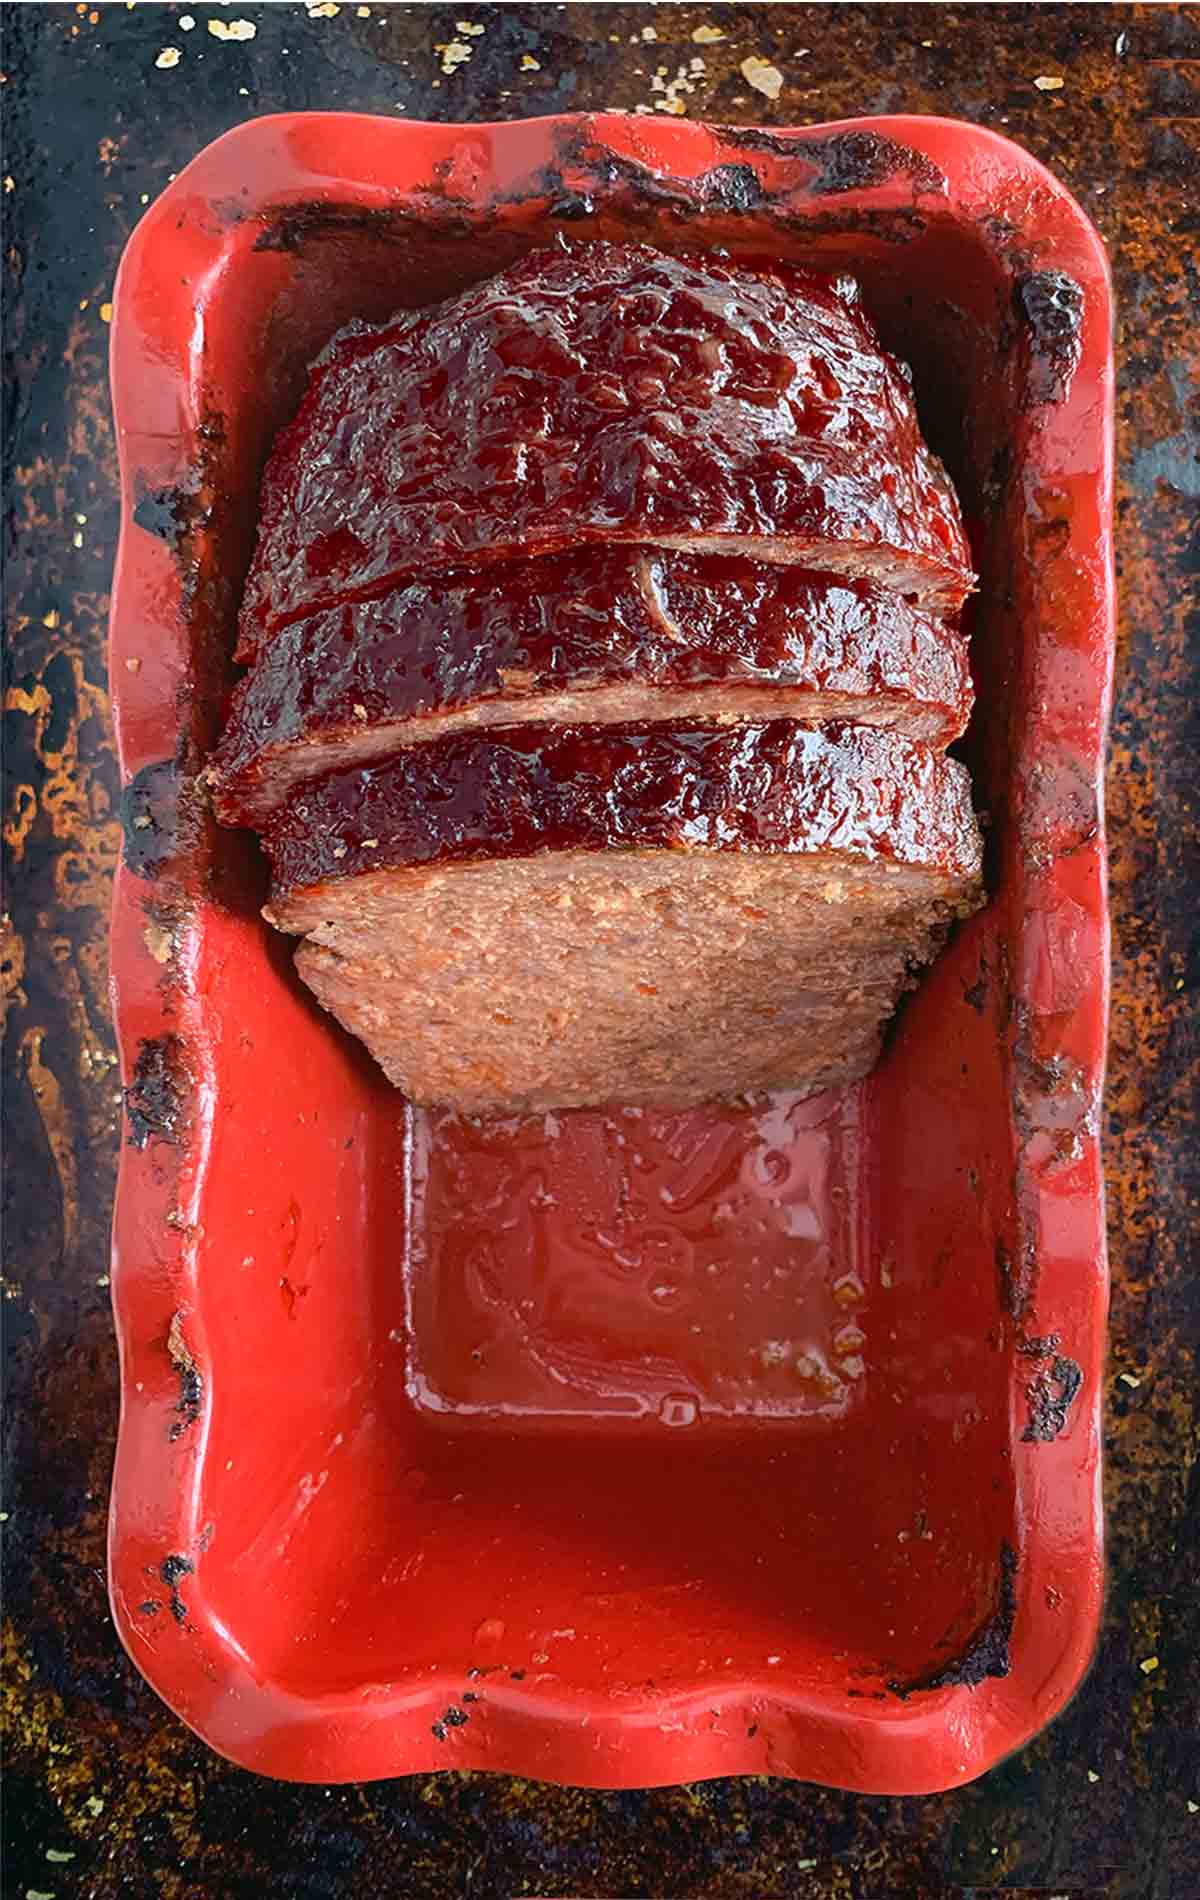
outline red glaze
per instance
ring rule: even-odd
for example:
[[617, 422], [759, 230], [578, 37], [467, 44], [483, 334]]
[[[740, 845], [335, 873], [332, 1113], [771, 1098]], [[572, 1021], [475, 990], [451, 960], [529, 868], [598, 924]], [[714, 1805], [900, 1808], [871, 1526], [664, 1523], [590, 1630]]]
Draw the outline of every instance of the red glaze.
[[[671, 687], [688, 694], [712, 685], [725, 689], [722, 707], [746, 717], [737, 702], [758, 686], [796, 697], [775, 709], [801, 719], [815, 694], [862, 701], [864, 718], [897, 720], [916, 735], [945, 745], [964, 731], [972, 702], [966, 647], [962, 637], [885, 588], [744, 560], [615, 547], [535, 560], [472, 576], [412, 582], [378, 601], [327, 610], [281, 630], [238, 688], [215, 760], [215, 804], [226, 822], [257, 822], [287, 793], [293, 774], [315, 774], [418, 738], [449, 715], [473, 716], [488, 700], [503, 704], [505, 724], [546, 715], [522, 708], [535, 694], [574, 694], [573, 718], [591, 721], [595, 688], [635, 687], [644, 703], [625, 717], [659, 717], [652, 703]], [[844, 705], [823, 718], [854, 716]], [[339, 744], [348, 756], [342, 763], [329, 754]]]
[[[113, 363], [125, 513], [114, 591], [111, 675], [133, 853], [119, 872], [111, 949], [116, 1015], [131, 1112], [115, 1223], [113, 1285], [124, 1389], [109, 1542], [113, 1615], [132, 1656], [159, 1691], [209, 1743], [253, 1769], [318, 1781], [476, 1767], [610, 1786], [762, 1771], [895, 1795], [945, 1788], [983, 1772], [1054, 1716], [1087, 1667], [1101, 1603], [1100, 1419], [1106, 1287], [1098, 1135], [1107, 996], [1103, 818], [1099, 790], [1111, 655], [1111, 304], [1099, 240], [1065, 190], [1023, 151], [981, 128], [913, 117], [763, 134], [622, 116], [469, 127], [302, 114], [247, 123], [203, 153], [152, 207], [130, 243], [114, 296]], [[266, 448], [303, 393], [306, 365], [346, 320], [450, 295], [550, 237], [564, 214], [578, 231], [853, 270], [888, 348], [913, 365], [925, 425], [977, 523], [976, 714], [965, 749], [989, 821], [989, 906], [962, 928], [905, 1009], [870, 1083], [802, 1113], [547, 1118], [488, 1127], [412, 1116], [300, 989], [285, 943], [261, 921], [262, 872], [246, 838], [206, 826], [191, 774], [215, 740]], [[798, 1377], [806, 1360], [829, 1369], [829, 1404]], [[163, 802], [181, 760], [181, 824]], [[164, 518], [185, 528], [178, 550], [152, 531]]]
[[883, 353], [850, 279], [824, 279], [766, 262], [750, 270], [709, 256], [673, 257], [639, 246], [563, 242], [434, 309], [403, 316], [377, 330], [351, 325], [317, 363], [301, 410], [274, 448], [263, 483], [260, 535], [241, 615], [245, 654], [268, 632], [326, 605], [378, 596], [407, 575], [601, 540], [679, 542], [735, 549], [750, 537], [762, 558], [805, 563], [864, 568], [955, 608], [971, 584], [970, 560], [953, 491], [920, 436], [907, 370]]
[[293, 891], [395, 866], [427, 866], [568, 850], [644, 849], [843, 854], [850, 858], [941, 866], [951, 878], [977, 878], [982, 854], [966, 770], [924, 744], [858, 725], [813, 730], [782, 719], [763, 726], [682, 728], [670, 726], [520, 727], [484, 734], [459, 734], [406, 750], [379, 767], [328, 775], [292, 794], [263, 835], [273, 868], [272, 902], [283, 905]]

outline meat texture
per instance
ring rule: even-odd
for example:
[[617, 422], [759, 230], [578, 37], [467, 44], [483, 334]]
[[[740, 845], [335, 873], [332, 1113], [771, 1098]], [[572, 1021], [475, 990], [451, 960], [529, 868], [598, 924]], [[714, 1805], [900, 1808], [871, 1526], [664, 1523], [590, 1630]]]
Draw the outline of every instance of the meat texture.
[[896, 998], [939, 945], [948, 921], [979, 902], [981, 849], [964, 769], [921, 742], [857, 726], [812, 729], [781, 720], [754, 726], [521, 727], [484, 735], [464, 731], [409, 749], [382, 765], [320, 779], [285, 802], [265, 835], [274, 873], [270, 920], [305, 938], [296, 963], [319, 1000], [368, 1045], [392, 1081], [414, 1099], [479, 1112], [619, 1102], [676, 1105], [785, 1087], [811, 1091], [855, 1081], [872, 1066]]
[[866, 576], [953, 611], [973, 582], [957, 504], [944, 470], [922, 440], [908, 370], [883, 351], [850, 278], [826, 279], [790, 267], [663, 253], [640, 245], [566, 244], [529, 254], [510, 269], [441, 305], [403, 314], [378, 329], [354, 324], [335, 338], [317, 365], [297, 417], [278, 440], [263, 482], [259, 542], [244, 594], [239, 657], [248, 658], [276, 629], [329, 606], [378, 598], [409, 576], [603, 541], [683, 546]]
[[409, 744], [434, 740], [450, 730], [546, 722], [759, 721], [785, 715], [813, 723], [854, 719], [944, 746], [964, 730], [972, 699], [963, 637], [898, 596], [865, 581], [841, 580], [743, 559], [616, 546], [412, 582], [375, 601], [325, 610], [286, 627], [268, 644], [239, 688], [209, 775], [218, 814], [226, 822], [259, 824], [305, 779], [371, 762]]

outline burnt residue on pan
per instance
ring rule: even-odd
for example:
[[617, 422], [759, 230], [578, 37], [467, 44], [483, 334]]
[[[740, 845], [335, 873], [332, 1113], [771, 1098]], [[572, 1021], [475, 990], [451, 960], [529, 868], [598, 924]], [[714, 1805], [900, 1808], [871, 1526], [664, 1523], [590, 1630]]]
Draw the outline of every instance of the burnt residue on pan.
[[[471, 1719], [466, 1711], [455, 1705], [449, 1705], [440, 1718], [431, 1725], [431, 1732], [437, 1741], [445, 1741], [450, 1730], [464, 1726]], [[464, 1697], [464, 1700], [476, 1698]]]
[[[1094, 1129], [1099, 1110], [1098, 1089], [1073, 1059], [1052, 1048], [1044, 1048], [1052, 1021], [1035, 1013], [1024, 999], [1012, 998], [1010, 1006], [1011, 1051], [1009, 1093], [1013, 1125], [1021, 1159], [1014, 1178], [1015, 1235], [1010, 1246], [998, 1243], [996, 1253], [1003, 1308], [1017, 1325], [1027, 1322], [1038, 1291], [1041, 1227], [1032, 1180], [1043, 1167], [1068, 1167], [1082, 1151], [1083, 1137]], [[1047, 1431], [1037, 1430], [1031, 1436], [1044, 1440]], [[1041, 1415], [1046, 1420], [1055, 1416], [1043, 1407]], [[1075, 1396], [1077, 1385], [1065, 1400], [1068, 1406]], [[1052, 1439], [1063, 1421], [1047, 1433]]]
[[981, 963], [980, 971], [974, 982], [963, 989], [963, 999], [977, 1014], [981, 1015], [986, 1005], [989, 992], [989, 973], [986, 963]]
[[178, 1144], [182, 1138], [189, 1111], [192, 1088], [192, 1077], [185, 1042], [172, 1031], [164, 1036], [142, 1041], [134, 1066], [133, 1076], [124, 1093], [130, 1144], [142, 1150], [152, 1140]]
[[1048, 268], [1020, 274], [1013, 286], [1014, 310], [1028, 337], [1030, 357], [1028, 399], [1033, 404], [1056, 403], [1064, 400], [1080, 359], [1082, 347], [1083, 291], [1075, 279], [1060, 269]]
[[178, 974], [178, 953], [196, 896], [210, 880], [210, 855], [205, 846], [207, 792], [197, 768], [199, 750], [185, 734], [174, 757], [155, 760], [141, 768], [122, 788], [119, 809], [124, 867], [145, 883], [143, 941], [150, 956], [162, 967], [167, 996], [174, 990]]
[[1043, 1359], [1052, 1355], [1057, 1349], [1060, 1343], [1060, 1335], [1056, 1332], [1043, 1336], [1032, 1336], [1020, 1338], [1017, 1342], [1016, 1350], [1023, 1356], [1035, 1359]]
[[717, 128], [717, 136], [738, 149], [759, 151], [784, 160], [809, 162], [818, 169], [806, 188], [815, 197], [877, 187], [899, 175], [911, 179], [915, 193], [940, 193], [946, 191], [946, 177], [927, 155], [872, 131], [857, 129], [818, 136], [802, 133], [782, 134], [758, 127]]
[[224, 420], [215, 410], [206, 409], [195, 429], [198, 451], [193, 465], [183, 470], [174, 482], [162, 485], [143, 472], [136, 472], [131, 480], [136, 499], [131, 516], [136, 525], [169, 548], [179, 571], [184, 611], [192, 609], [204, 581], [204, 553], [217, 525], [223, 491], [221, 460], [227, 438]]
[[163, 759], [143, 767], [125, 787], [121, 798], [121, 816], [124, 838], [124, 863], [135, 875], [147, 879], [157, 878], [179, 853], [181, 773], [175, 759]]
[[179, 1380], [179, 1396], [174, 1408], [176, 1415], [169, 1428], [168, 1438], [174, 1442], [199, 1420], [202, 1411], [204, 1386], [201, 1372], [184, 1336], [182, 1313], [176, 1312], [172, 1318], [167, 1339], [167, 1351]]
[[168, 997], [179, 981], [179, 958], [187, 916], [187, 906], [179, 895], [155, 891], [147, 895], [143, 907], [142, 941], [148, 953], [163, 970], [162, 983]]
[[190, 665], [177, 697], [179, 739], [175, 755], [144, 765], [126, 787], [122, 799], [125, 863], [134, 873], [151, 881], [166, 876], [194, 891], [207, 880], [210, 855], [202, 848], [204, 797], [198, 774], [200, 763], [213, 741], [219, 709], [231, 684], [228, 632], [242, 576], [231, 486], [226, 472], [227, 428], [223, 415], [207, 405], [195, 429], [196, 451], [193, 464], [169, 485], [157, 484], [144, 474], [133, 475], [135, 523], [170, 549], [178, 577], [181, 610], [191, 629]]
[[927, 156], [872, 132], [853, 131], [804, 142], [802, 155], [814, 159], [821, 168], [808, 187], [813, 196], [835, 195], [849, 191], [878, 187], [899, 174], [911, 180], [914, 195], [943, 193], [946, 188], [946, 177]]
[[132, 480], [136, 499], [132, 519], [143, 530], [166, 544], [176, 558], [183, 581], [185, 604], [189, 603], [200, 578], [200, 546], [213, 521], [217, 488], [210, 460], [223, 441], [223, 429], [218, 418], [208, 415], [200, 423], [196, 432], [202, 448], [196, 468], [187, 470], [174, 484], [157, 485], [145, 474], [136, 474]]
[[183, 1578], [194, 1573], [195, 1565], [184, 1555], [172, 1553], [161, 1562], [159, 1574], [170, 1593], [169, 1606], [172, 1615], [177, 1623], [184, 1625], [188, 1616], [187, 1606], [180, 1593], [180, 1585]]
[[[910, 208], [858, 212], [851, 220], [842, 215], [797, 221], [791, 210], [799, 188], [812, 197], [832, 196], [882, 184], [896, 175], [911, 178], [914, 197], [943, 192], [946, 178], [927, 157], [873, 132], [855, 131], [820, 137], [775, 134], [758, 128], [715, 128], [715, 137], [742, 152], [751, 151], [815, 169], [803, 186], [794, 174], [767, 185], [749, 161], [720, 164], [695, 181], [665, 176], [623, 155], [596, 146], [586, 127], [568, 126], [556, 138], [556, 164], [545, 169], [536, 183], [554, 205], [566, 197], [573, 208], [585, 203], [591, 208], [624, 192], [637, 206], [691, 220], [715, 213], [767, 212], [787, 228], [794, 226], [810, 241], [825, 228], [868, 230], [888, 241], [904, 240], [924, 228], [924, 218]], [[588, 215], [575, 208], [567, 215]]]
[[[535, 181], [537, 193], [546, 197], [549, 216], [565, 221], [581, 221], [598, 213], [622, 194], [647, 211], [666, 210], [680, 220], [694, 219], [715, 211], [738, 215], [770, 208], [776, 199], [749, 163], [719, 164], [696, 180], [684, 181], [652, 172], [620, 154], [595, 151], [573, 134], [559, 142], [563, 161], [542, 167]], [[524, 200], [523, 185], [513, 200]]]
[[172, 484], [161, 486], [142, 473], [134, 475], [134, 522], [170, 548], [178, 574], [182, 609], [193, 630], [192, 657], [193, 673], [180, 704], [181, 770], [190, 775], [186, 754], [194, 748], [205, 750], [213, 737], [207, 722], [213, 704], [228, 686], [228, 629], [241, 580], [234, 529], [232, 485], [227, 477], [227, 425], [224, 417], [208, 404], [195, 427], [196, 452], [193, 461]]
[[1018, 1324], [1027, 1316], [1036, 1283], [1036, 1250], [1026, 1244], [1016, 1257], [1003, 1240], [997, 1239], [995, 1246], [995, 1258], [1001, 1306], [1010, 1319]]
[[1037, 1048], [1036, 1020], [1022, 1002], [1014, 1007], [1013, 1077], [1011, 1095], [1014, 1125], [1024, 1146], [1039, 1134], [1051, 1140], [1059, 1153], [1068, 1158], [1078, 1136], [1093, 1125], [1098, 1106], [1083, 1069], [1072, 1058], [1057, 1050], [1041, 1051]]
[[731, 162], [712, 168], [700, 181], [700, 188], [706, 202], [716, 208], [733, 213], [748, 213], [758, 210], [768, 202], [770, 195], [752, 166], [746, 163]]
[[1018, 1561], [1015, 1549], [1005, 1541], [1000, 1550], [998, 1599], [996, 1608], [962, 1651], [951, 1661], [936, 1670], [904, 1683], [889, 1682], [888, 1687], [903, 1700], [914, 1693], [952, 1687], [978, 1687], [986, 1678], [1007, 1676], [1011, 1666], [1010, 1646], [1016, 1613], [1016, 1578]]
[[[347, 236], [389, 239], [396, 237], [418, 212], [418, 208], [366, 207], [317, 201], [280, 208], [277, 212], [265, 214], [262, 228], [254, 244], [255, 252], [277, 252], [296, 255], [311, 241]], [[474, 226], [460, 215], [456, 222], [465, 236]], [[438, 218], [438, 236], [452, 234]], [[422, 225], [427, 221], [423, 205], [420, 209]]]
[[133, 510], [133, 521], [146, 532], [162, 540], [173, 550], [194, 530], [196, 523], [197, 497], [194, 490], [178, 485], [154, 487], [144, 478], [136, 478], [135, 483], [136, 500]]
[[1022, 1443], [1049, 1443], [1054, 1441], [1066, 1427], [1070, 1410], [1083, 1385], [1083, 1373], [1076, 1361], [1064, 1355], [1055, 1354], [1049, 1367], [1037, 1372], [1025, 1388], [1029, 1403], [1028, 1421], [1022, 1434]]
[[555, 136], [555, 157], [533, 175], [475, 205], [454, 194], [452, 166], [446, 165], [437, 190], [415, 194], [412, 203], [394, 207], [358, 207], [315, 201], [265, 212], [254, 249], [298, 255], [310, 242], [352, 237], [398, 240], [418, 221], [426, 234], [433, 225], [439, 238], [475, 238], [495, 225], [505, 208], [541, 198], [550, 217], [567, 223], [583, 222], [619, 199], [656, 216], [664, 211], [684, 222], [715, 214], [740, 215], [765, 212], [810, 239], [824, 228], [844, 230], [848, 223], [887, 241], [904, 241], [925, 229], [925, 219], [910, 207], [861, 211], [850, 221], [842, 214], [797, 222], [790, 212], [798, 187], [811, 197], [832, 197], [881, 185], [898, 176], [911, 180], [914, 199], [944, 192], [945, 176], [924, 154], [870, 131], [852, 131], [819, 137], [717, 128], [717, 138], [742, 151], [755, 151], [814, 171], [801, 186], [794, 173], [768, 186], [747, 160], [718, 164], [697, 180], [674, 179], [598, 144], [586, 123], [566, 125]]

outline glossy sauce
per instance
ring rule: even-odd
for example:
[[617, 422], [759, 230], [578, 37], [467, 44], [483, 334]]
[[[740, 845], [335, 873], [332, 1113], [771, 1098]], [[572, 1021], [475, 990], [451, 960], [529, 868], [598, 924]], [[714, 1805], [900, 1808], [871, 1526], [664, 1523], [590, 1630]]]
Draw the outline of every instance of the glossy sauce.
[[920, 742], [849, 724], [816, 730], [782, 720], [747, 727], [533, 726], [455, 735], [407, 750], [380, 766], [327, 776], [290, 797], [263, 835], [273, 868], [273, 902], [295, 890], [327, 884], [331, 889], [369, 870], [520, 856], [551, 850], [630, 848], [849, 853], [866, 861], [881, 859], [941, 867], [951, 879], [977, 880], [982, 851], [965, 768]]
[[[808, 694], [842, 694], [871, 707], [881, 695], [931, 740], [945, 744], [964, 730], [972, 702], [966, 644], [959, 633], [899, 596], [863, 580], [839, 579], [747, 559], [609, 546], [493, 567], [481, 573], [411, 580], [380, 599], [316, 612], [274, 634], [236, 694], [216, 760], [219, 813], [229, 821], [254, 820], [281, 795], [270, 779], [274, 751], [341, 734], [347, 750], [379, 743], [378, 726], [405, 724], [399, 743], [411, 743], [438, 717], [503, 700], [514, 724], [531, 694], [558, 691], [580, 695], [579, 718], [588, 718], [586, 693], [596, 685], [634, 688], [647, 702], [667, 690], [723, 686], [735, 711], [741, 688], [766, 685]], [[302, 761], [288, 759], [287, 772], [303, 770]]]
[[735, 266], [712, 256], [672, 257], [642, 246], [592, 243], [531, 253], [510, 269], [440, 306], [402, 315], [377, 330], [354, 324], [328, 346], [294, 422], [279, 437], [263, 482], [260, 535], [243, 607], [241, 657], [248, 657], [269, 632], [324, 606], [379, 597], [406, 576], [602, 541], [669, 542], [733, 549], [751, 537], [763, 559], [805, 560], [806, 552], [837, 547], [859, 573], [878, 555], [888, 579], [957, 607], [973, 578], [958, 507], [947, 477], [921, 436], [908, 371], [882, 350], [850, 279], [824, 279], [788, 266]]

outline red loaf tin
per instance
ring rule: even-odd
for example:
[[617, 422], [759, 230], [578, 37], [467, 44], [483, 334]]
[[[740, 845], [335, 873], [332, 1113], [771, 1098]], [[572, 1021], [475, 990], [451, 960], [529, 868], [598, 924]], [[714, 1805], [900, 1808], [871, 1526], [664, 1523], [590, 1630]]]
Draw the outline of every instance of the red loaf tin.
[[[112, 977], [127, 1103], [112, 1272], [124, 1391], [109, 1535], [113, 1611], [127, 1649], [158, 1692], [213, 1748], [260, 1772], [323, 1781], [469, 1766], [611, 1787], [761, 1771], [893, 1795], [942, 1789], [977, 1776], [1049, 1721], [1079, 1683], [1095, 1637], [1102, 1587], [1099, 1458], [1106, 1282], [1098, 1128], [1108, 994], [1101, 766], [1112, 654], [1110, 294], [1101, 243], [1071, 197], [1027, 153], [978, 127], [930, 119], [872, 119], [777, 133], [605, 115], [466, 127], [299, 114], [247, 123], [204, 151], [150, 209], [127, 248], [114, 297], [112, 369], [124, 495], [110, 650], [127, 834], [112, 923]], [[441, 297], [560, 232], [791, 258], [854, 272], [887, 343], [913, 365], [926, 431], [960, 486], [981, 575], [972, 636], [978, 705], [964, 748], [987, 825], [989, 898], [901, 1012], [876, 1075], [845, 1097], [670, 1117], [619, 1111], [473, 1125], [411, 1111], [295, 981], [288, 946], [262, 922], [263, 866], [251, 839], [213, 827], [198, 778], [222, 714], [264, 454], [302, 389], [305, 365], [343, 321]]]

